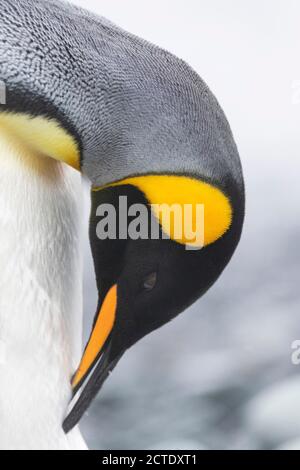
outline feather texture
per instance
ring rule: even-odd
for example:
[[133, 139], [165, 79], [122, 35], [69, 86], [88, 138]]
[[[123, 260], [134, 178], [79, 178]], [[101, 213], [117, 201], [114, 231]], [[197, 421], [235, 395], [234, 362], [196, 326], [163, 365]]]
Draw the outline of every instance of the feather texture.
[[35, 154], [1, 128], [0, 133], [0, 159], [1, 163], [0, 184], [0, 342], [0, 449], [81, 449], [86, 447], [77, 428], [66, 436], [61, 427], [70, 397], [70, 378], [80, 358], [82, 319], [82, 265], [80, 245], [80, 196], [81, 186], [80, 175], [72, 169], [42, 155]]

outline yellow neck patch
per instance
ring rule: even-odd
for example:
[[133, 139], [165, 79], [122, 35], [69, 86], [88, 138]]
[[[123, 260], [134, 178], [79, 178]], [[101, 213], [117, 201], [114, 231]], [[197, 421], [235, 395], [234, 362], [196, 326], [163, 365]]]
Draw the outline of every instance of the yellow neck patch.
[[[144, 194], [160, 224], [164, 232], [172, 239], [182, 244], [189, 245], [195, 248], [200, 248], [213, 243], [223, 236], [230, 227], [232, 220], [232, 208], [229, 199], [221, 190], [210, 184], [199, 180], [184, 176], [162, 175], [150, 175], [144, 176], [131, 177], [105, 186], [106, 187], [117, 186], [129, 184], [135, 186]], [[197, 222], [202, 212], [202, 223], [200, 228], [203, 232], [199, 242], [199, 237], [192, 238], [185, 235], [194, 233], [199, 226]], [[181, 209], [179, 212], [188, 216], [177, 217], [173, 211], [174, 205], [176, 209]], [[189, 222], [190, 226], [186, 231], [186, 223]], [[95, 191], [104, 189], [104, 187], [99, 188], [94, 188]]]
[[0, 126], [8, 131], [22, 142], [22, 144], [28, 147], [35, 152], [45, 155], [54, 159], [65, 163], [80, 171], [80, 153], [78, 145], [75, 139], [64, 129], [60, 125], [56, 120], [43, 117], [35, 117], [22, 113], [0, 112]]

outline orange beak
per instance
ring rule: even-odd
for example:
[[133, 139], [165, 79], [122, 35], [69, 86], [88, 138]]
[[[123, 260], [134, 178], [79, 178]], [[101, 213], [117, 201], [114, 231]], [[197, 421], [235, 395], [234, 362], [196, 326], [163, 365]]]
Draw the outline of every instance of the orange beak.
[[72, 380], [72, 386], [75, 392], [80, 387], [99, 358], [102, 352], [103, 347], [113, 328], [115, 320], [117, 305], [117, 285], [113, 285], [110, 289], [107, 294], [102, 305], [93, 329], [88, 342], [79, 366]]

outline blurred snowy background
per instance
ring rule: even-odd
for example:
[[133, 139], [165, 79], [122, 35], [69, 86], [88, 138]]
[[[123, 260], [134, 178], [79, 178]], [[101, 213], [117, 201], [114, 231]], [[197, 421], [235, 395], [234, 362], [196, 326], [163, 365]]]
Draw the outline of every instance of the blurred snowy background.
[[[173, 322], [143, 340], [127, 353], [105, 385], [80, 426], [90, 447], [96, 449], [191, 449], [195, 448], [228, 449], [300, 448], [300, 366], [291, 364], [292, 342], [300, 338], [300, 307], [299, 282], [300, 252], [300, 81], [299, 38], [300, 4], [298, 0], [153, 0], [149, 1], [129, 0], [78, 0], [73, 2], [107, 17], [124, 28], [170, 50], [190, 63], [208, 84], [225, 110], [236, 139], [244, 167], [247, 195], [246, 220], [242, 240], [233, 260], [220, 280], [205, 297]], [[85, 336], [87, 336], [95, 310], [97, 297], [88, 243], [86, 238], [85, 289]]]

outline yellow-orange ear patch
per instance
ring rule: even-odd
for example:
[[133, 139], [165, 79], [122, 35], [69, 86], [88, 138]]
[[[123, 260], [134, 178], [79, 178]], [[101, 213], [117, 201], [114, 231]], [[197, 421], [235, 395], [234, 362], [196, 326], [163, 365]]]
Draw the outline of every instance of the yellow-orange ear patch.
[[[213, 243], [225, 234], [230, 227], [232, 220], [232, 208], [228, 197], [218, 188], [206, 182], [189, 177], [173, 175], [147, 175], [145, 176], [131, 177], [106, 186], [116, 186], [130, 184], [141, 190], [150, 204], [151, 204], [152, 210], [158, 219], [164, 232], [172, 239], [182, 244], [189, 245], [199, 248]], [[191, 235], [198, 226], [199, 215], [201, 211], [202, 206], [202, 223], [200, 228], [202, 231], [202, 237], [191, 238], [185, 235], [187, 231]], [[187, 217], [177, 218], [172, 209], [173, 207], [181, 208], [181, 214], [187, 214]], [[189, 220], [190, 226], [186, 232], [186, 225], [182, 226]], [[96, 190], [104, 188], [96, 188]]]
[[45, 155], [54, 159], [65, 163], [80, 171], [80, 152], [79, 147], [74, 137], [70, 134], [54, 119], [50, 119], [40, 116], [32, 116], [22, 113], [5, 112], [0, 112], [0, 126], [7, 130], [25, 145], [35, 152]]

